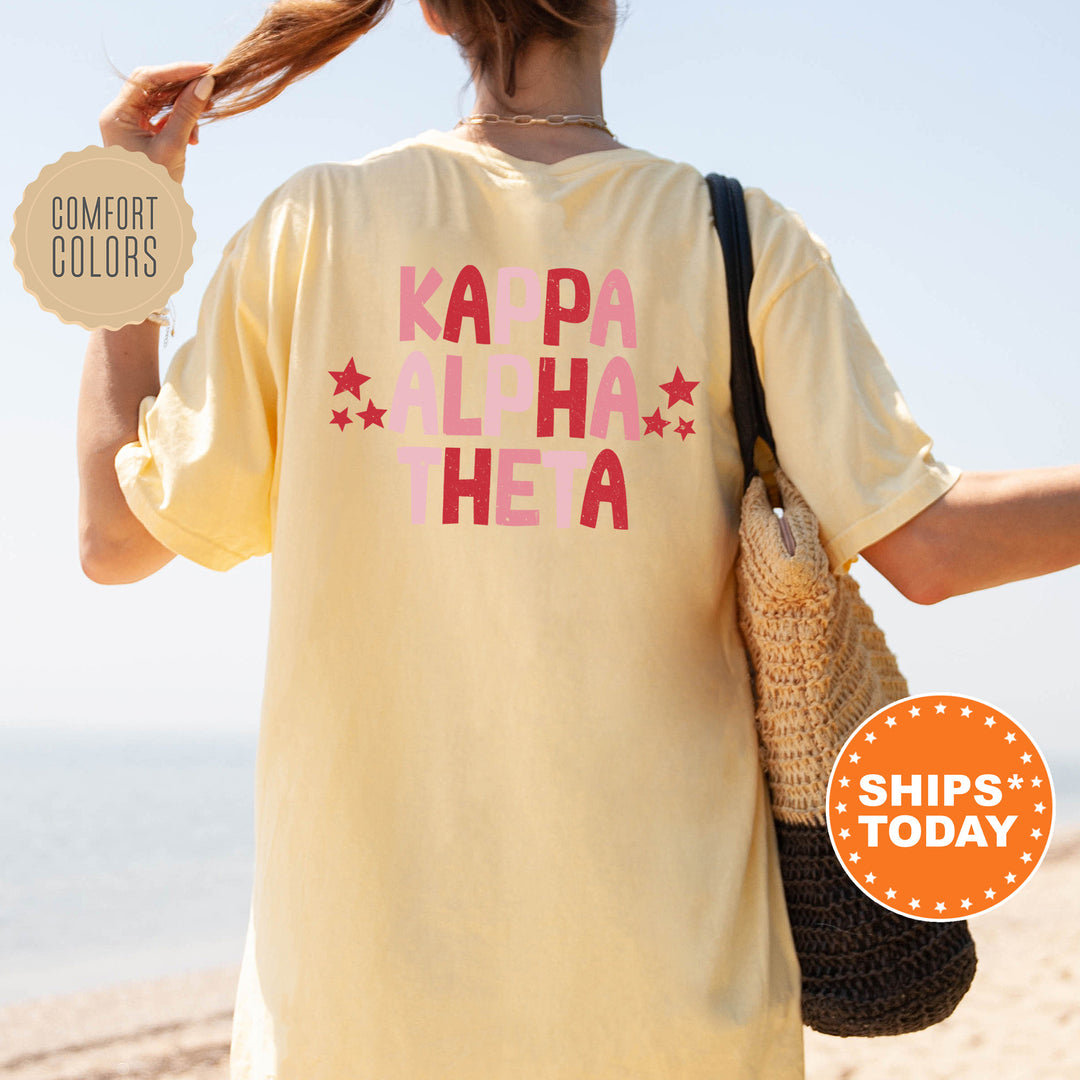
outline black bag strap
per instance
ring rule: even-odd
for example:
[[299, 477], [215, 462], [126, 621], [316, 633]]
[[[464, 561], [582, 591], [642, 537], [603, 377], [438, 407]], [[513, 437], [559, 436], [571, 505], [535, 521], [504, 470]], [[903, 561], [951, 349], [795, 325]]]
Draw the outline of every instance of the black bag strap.
[[[759, 375], [755, 352], [749, 329], [748, 305], [753, 273], [753, 260], [743, 190], [738, 180], [712, 173], [705, 178], [709, 187], [715, 224], [723, 251], [726, 271], [731, 351], [730, 389], [744, 472], [744, 487], [758, 472], [775, 468], [775, 443], [766, 411], [764, 390]], [[760, 438], [772, 454], [772, 462], [764, 461], [757, 443]]]

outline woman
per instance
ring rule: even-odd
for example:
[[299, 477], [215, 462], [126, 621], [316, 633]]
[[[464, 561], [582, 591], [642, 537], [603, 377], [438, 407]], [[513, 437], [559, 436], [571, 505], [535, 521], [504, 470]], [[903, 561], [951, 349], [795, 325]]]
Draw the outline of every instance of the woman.
[[[802, 1075], [798, 981], [757, 755], [746, 662], [735, 624], [732, 570], [741, 475], [727, 388], [728, 349], [723, 270], [702, 178], [692, 169], [619, 144], [603, 122], [600, 72], [614, 33], [615, 9], [603, 0], [421, 0], [429, 26], [454, 37], [474, 68], [477, 114], [575, 117], [573, 124], [479, 122], [415, 137], [355, 162], [305, 168], [272, 193], [230, 243], [203, 304], [198, 330], [158, 381], [155, 323], [91, 335], [80, 405], [82, 565], [93, 580], [118, 584], [146, 578], [179, 553], [218, 570], [273, 550], [272, 617], [257, 771], [256, 877], [233, 1036], [233, 1078], [516, 1080], [703, 1077], [793, 1079]], [[758, 191], [747, 192], [756, 271], [750, 314], [780, 459], [816, 511], [837, 570], [860, 553], [918, 603], [1062, 568], [1080, 561], [1080, 469], [961, 475], [934, 460], [820, 247], [796, 217]], [[219, 66], [181, 65], [141, 72], [101, 116], [104, 142], [144, 150], [179, 178], [199, 118], [255, 106], [371, 28], [389, 4], [295, 2], [275, 4], [259, 29]]]

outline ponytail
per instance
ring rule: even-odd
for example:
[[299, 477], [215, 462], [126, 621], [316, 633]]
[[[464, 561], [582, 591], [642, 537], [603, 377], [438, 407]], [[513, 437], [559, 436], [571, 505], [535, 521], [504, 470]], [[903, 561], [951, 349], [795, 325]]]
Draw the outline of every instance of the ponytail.
[[[278, 0], [267, 9], [258, 25], [230, 51], [228, 55], [208, 72], [214, 77], [214, 89], [209, 103], [202, 113], [202, 119], [220, 119], [250, 111], [274, 99], [289, 85], [323, 66], [384, 18], [394, 0]], [[159, 109], [171, 105], [186, 83], [176, 81], [149, 91], [148, 102]]]
[[[220, 119], [250, 111], [272, 100], [291, 84], [327, 63], [387, 16], [394, 0], [278, 0], [269, 6], [258, 25], [208, 72], [214, 77], [214, 91], [201, 119]], [[473, 79], [498, 70], [506, 97], [512, 97], [516, 91], [517, 62], [522, 52], [535, 40], [544, 39], [572, 46], [581, 30], [603, 24], [610, 14], [603, 0], [428, 0], [430, 8], [448, 28], [466, 60], [471, 62]], [[156, 110], [169, 108], [185, 85], [182, 81], [147, 88], [148, 103]]]

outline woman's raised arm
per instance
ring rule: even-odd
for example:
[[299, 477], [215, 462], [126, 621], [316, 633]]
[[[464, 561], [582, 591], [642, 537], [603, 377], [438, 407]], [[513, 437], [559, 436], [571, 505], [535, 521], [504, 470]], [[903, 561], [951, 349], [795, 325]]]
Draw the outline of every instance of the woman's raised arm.
[[[155, 539], [132, 513], [119, 486], [113, 459], [121, 446], [138, 439], [139, 404], [144, 397], [158, 394], [160, 387], [158, 348], [159, 326], [149, 321], [115, 330], [91, 331], [81, 381], [78, 411], [77, 438], [80, 487], [79, 528], [80, 562], [87, 577], [102, 584], [129, 583], [149, 576], [170, 561], [175, 554]], [[210, 64], [183, 63], [136, 70], [116, 98], [101, 114], [99, 121], [103, 144], [141, 152], [166, 167], [174, 180], [182, 182], [187, 145], [197, 143], [197, 122], [213, 89], [213, 79], [205, 74]], [[163, 120], [155, 122], [146, 101], [148, 87], [178, 79], [191, 79]]]

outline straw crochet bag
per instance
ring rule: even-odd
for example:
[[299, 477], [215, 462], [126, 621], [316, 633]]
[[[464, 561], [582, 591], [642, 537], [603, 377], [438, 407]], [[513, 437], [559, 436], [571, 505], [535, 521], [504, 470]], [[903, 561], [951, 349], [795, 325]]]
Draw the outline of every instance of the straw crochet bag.
[[[746, 479], [736, 569], [740, 628], [751, 664], [761, 756], [770, 789], [781, 868], [791, 928], [801, 967], [803, 1023], [826, 1034], [870, 1036], [907, 1033], [928, 1027], [950, 1016], [972, 982], [976, 965], [975, 949], [966, 922], [930, 922], [905, 918], [876, 903], [852, 884], [831, 846], [824, 816], [831, 767], [848, 736], [868, 715], [909, 694], [907, 684], [853, 577], [831, 572], [814, 513], [778, 465], [748, 323], [748, 301], [753, 268], [743, 192], [738, 181], [711, 173], [707, 179], [726, 264], [732, 352], [731, 391]], [[774, 501], [784, 509], [782, 519], [774, 513]]]

